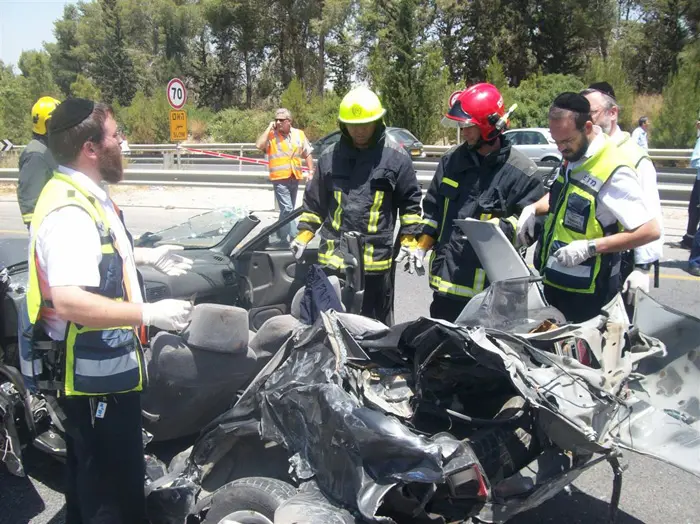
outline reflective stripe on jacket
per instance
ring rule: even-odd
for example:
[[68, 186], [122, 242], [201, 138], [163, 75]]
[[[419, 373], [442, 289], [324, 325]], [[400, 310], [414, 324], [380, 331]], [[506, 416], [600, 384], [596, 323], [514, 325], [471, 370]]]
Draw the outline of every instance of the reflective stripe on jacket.
[[606, 144], [598, 152], [567, 174], [565, 164], [552, 187], [550, 195], [550, 212], [546, 219], [542, 237], [534, 263], [542, 275], [546, 284], [569, 292], [587, 294], [607, 293], [610, 288], [610, 279], [618, 278], [620, 269], [620, 254], [597, 255], [574, 267], [566, 267], [558, 263], [552, 255], [560, 248], [565, 246], [576, 240], [593, 240], [617, 233], [622, 229], [618, 222], [606, 227], [602, 226], [596, 216], [596, 209], [599, 204], [598, 197], [601, 190], [615, 172], [622, 167], [633, 169], [627, 159], [620, 154], [612, 140], [606, 137]]
[[[57, 172], [47, 184], [37, 204], [31, 226], [34, 233], [30, 242], [28, 291], [26, 295], [26, 309], [28, 325], [20, 335], [23, 370], [30, 372], [37, 367], [37, 359], [33, 343], [43, 330], [34, 329], [44, 313], [53, 308], [50, 288], [38, 264], [36, 249], [36, 233], [45, 217], [53, 211], [66, 206], [77, 206], [86, 211], [94, 221], [100, 235], [102, 256], [99, 266], [100, 284], [95, 288], [85, 288], [89, 291], [117, 301], [128, 299], [125, 290], [123, 259], [115, 246], [112, 226], [100, 203], [96, 201], [94, 196], [74, 182], [70, 176]], [[141, 390], [145, 379], [142, 351], [133, 326], [122, 326], [106, 329], [95, 329], [68, 322], [66, 332], [62, 392], [65, 396], [100, 395]]]
[[288, 138], [283, 137], [274, 130], [270, 132], [268, 139], [268, 144], [267, 153], [269, 164], [269, 177], [271, 181], [288, 179], [293, 177], [297, 179], [302, 179], [302, 156], [306, 139], [304, 132], [292, 127]]
[[394, 232], [397, 218], [400, 222], [399, 235], [416, 235], [421, 227], [420, 203], [421, 191], [411, 159], [402, 147], [385, 136], [383, 125], [376, 130], [377, 137], [373, 145], [365, 149], [356, 149], [345, 133], [339, 142], [325, 149], [319, 158], [314, 177], [307, 184], [298, 229], [315, 232], [320, 229], [319, 263], [327, 268], [341, 269], [345, 267], [344, 258], [346, 251], [341, 241], [343, 233], [356, 231], [362, 234], [365, 246], [363, 256], [365, 270], [370, 273], [380, 273], [390, 270], [393, 262]]
[[537, 175], [537, 167], [534, 162], [510, 146], [506, 138], [502, 138], [501, 149], [483, 158], [470, 150], [466, 143], [449, 150], [440, 160], [433, 180], [423, 201], [423, 221], [422, 232], [436, 239], [429, 265], [429, 284], [436, 293], [468, 300], [489, 285], [486, 275], [475, 252], [460, 230], [454, 224], [454, 220], [469, 218], [491, 221], [499, 225], [506, 236], [514, 241], [518, 215], [525, 206], [538, 200], [546, 193], [541, 180]]

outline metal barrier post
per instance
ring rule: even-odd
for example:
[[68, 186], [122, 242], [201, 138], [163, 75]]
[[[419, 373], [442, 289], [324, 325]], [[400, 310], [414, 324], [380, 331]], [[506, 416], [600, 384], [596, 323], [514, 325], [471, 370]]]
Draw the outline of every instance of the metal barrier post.
[[[241, 144], [239, 151], [239, 157], [241, 157], [243, 156], [243, 147]], [[239, 171], [242, 171], [242, 160], [239, 158]]]

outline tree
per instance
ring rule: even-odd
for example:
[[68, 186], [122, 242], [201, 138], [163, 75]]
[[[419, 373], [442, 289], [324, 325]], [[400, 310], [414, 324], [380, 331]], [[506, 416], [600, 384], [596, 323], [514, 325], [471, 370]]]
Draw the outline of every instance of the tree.
[[387, 122], [394, 126], [407, 128], [423, 141], [431, 141], [437, 134], [438, 122], [443, 111], [448, 81], [439, 46], [428, 38], [428, 30], [434, 19], [435, 7], [416, 0], [389, 0], [367, 7], [367, 17], [364, 22], [367, 35], [376, 35], [376, 41], [370, 53], [369, 71], [371, 80], [387, 110]]
[[60, 90], [53, 79], [52, 70], [50, 62], [50, 55], [44, 51], [23, 51], [19, 58], [18, 65], [23, 77], [27, 80], [25, 85], [29, 95], [32, 100], [36, 100], [43, 96], [52, 96], [58, 98], [60, 97]]
[[31, 97], [26, 78], [20, 75], [14, 76], [11, 67], [6, 67], [0, 60], [0, 138], [7, 139], [16, 144], [26, 144], [31, 137], [31, 107], [35, 101]]
[[93, 76], [106, 102], [111, 103], [117, 101], [124, 106], [129, 105], [137, 90], [137, 80], [133, 62], [126, 47], [126, 40], [122, 25], [122, 18], [117, 0], [100, 0], [100, 5], [102, 9], [102, 21], [106, 33], [93, 67]]
[[71, 3], [64, 7], [63, 18], [54, 22], [54, 35], [57, 43], [51, 44], [45, 44], [46, 49], [49, 54], [53, 77], [65, 96], [69, 94], [71, 84], [76, 81], [77, 75], [83, 71], [83, 63], [79, 55], [78, 48], [80, 44], [78, 37], [78, 26], [81, 16], [77, 7]]
[[511, 127], [548, 127], [548, 110], [557, 95], [566, 91], [578, 92], [584, 88], [583, 82], [577, 76], [556, 74], [546, 75], [539, 73], [524, 80], [517, 88], [507, 90], [504, 96], [507, 108], [514, 103], [519, 104], [511, 119]]
[[87, 77], [81, 74], [78, 74], [75, 81], [70, 85], [69, 94], [74, 97], [83, 98], [98, 101], [102, 100], [102, 95], [98, 87]]
[[696, 137], [695, 121], [700, 118], [700, 70], [696, 61], [686, 60], [682, 64], [677, 73], [672, 75], [667, 85], [663, 91], [663, 105], [652, 135], [653, 142], [656, 147], [679, 148], [689, 148], [693, 147]]

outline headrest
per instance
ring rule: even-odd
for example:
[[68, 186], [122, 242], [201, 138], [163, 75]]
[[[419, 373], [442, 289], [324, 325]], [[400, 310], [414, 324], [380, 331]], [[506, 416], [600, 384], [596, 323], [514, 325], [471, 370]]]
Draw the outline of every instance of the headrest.
[[241, 352], [247, 350], [249, 340], [248, 317], [248, 312], [241, 308], [233, 306], [214, 304], [197, 304], [193, 310], [190, 324], [182, 333], [182, 339], [189, 346], [197, 349], [224, 353]]

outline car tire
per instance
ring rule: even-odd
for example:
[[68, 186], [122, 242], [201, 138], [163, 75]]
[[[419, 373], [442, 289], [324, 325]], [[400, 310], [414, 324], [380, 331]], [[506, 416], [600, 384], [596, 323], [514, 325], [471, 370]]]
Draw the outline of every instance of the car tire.
[[552, 164], [557, 164], [561, 161], [558, 158], [554, 157], [544, 157], [541, 162], [545, 164], [549, 164], [554, 165]]
[[296, 494], [296, 489], [288, 483], [276, 479], [261, 477], [248, 477], [231, 482], [221, 487], [213, 494], [210, 508], [202, 524], [272, 524], [274, 520], [274, 513], [281, 504]]

